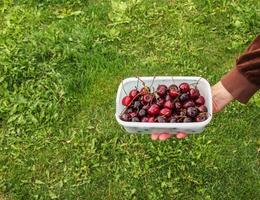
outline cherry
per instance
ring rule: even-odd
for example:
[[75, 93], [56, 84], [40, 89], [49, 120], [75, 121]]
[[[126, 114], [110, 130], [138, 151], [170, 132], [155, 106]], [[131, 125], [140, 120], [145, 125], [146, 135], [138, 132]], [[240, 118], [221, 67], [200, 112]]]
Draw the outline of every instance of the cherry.
[[165, 96], [167, 91], [167, 86], [165, 85], [159, 85], [156, 90], [157, 94], [161, 97]]
[[128, 114], [134, 111], [133, 108], [128, 108], [125, 113]]
[[149, 118], [147, 117], [143, 117], [141, 120], [141, 122], [149, 122]]
[[190, 89], [190, 87], [188, 83], [181, 83], [179, 86], [180, 89], [182, 93], [185, 93], [189, 91]]
[[155, 122], [155, 118], [153, 117], [149, 117], [148, 120], [148, 122], [152, 123]]
[[198, 114], [198, 109], [195, 107], [188, 107], [187, 110], [187, 116], [192, 117], [196, 117]]
[[195, 103], [191, 100], [189, 100], [185, 102], [184, 101], [183, 108], [194, 107], [195, 105]]
[[146, 111], [145, 109], [141, 109], [138, 113], [138, 116], [141, 117], [145, 117], [147, 112]]
[[131, 118], [137, 117], [138, 113], [137, 115], [137, 112], [133, 112], [129, 113], [129, 114]]
[[154, 97], [152, 94], [145, 94], [142, 98], [142, 104], [145, 105], [153, 101]]
[[169, 95], [173, 98], [175, 98], [179, 96], [180, 95], [180, 91], [179, 93], [178, 88], [177, 90], [174, 88], [170, 88], [169, 91]]
[[183, 102], [188, 100], [189, 98], [188, 94], [186, 93], [182, 93], [184, 94], [181, 94], [179, 98], [181, 102], [182, 101]]
[[208, 110], [206, 106], [204, 105], [202, 105], [198, 107], [198, 110], [201, 112], [207, 112]]
[[203, 96], [199, 96], [195, 101], [195, 102], [198, 106], [203, 105], [204, 105], [205, 101], [205, 98]]
[[125, 106], [129, 106], [131, 104], [132, 98], [129, 96], [125, 96], [122, 100], [122, 104]]
[[188, 117], [185, 117], [183, 120], [184, 123], [187, 123], [192, 122], [192, 118]]
[[197, 99], [200, 95], [199, 90], [194, 88], [191, 88], [189, 92], [189, 97], [192, 99]]
[[200, 113], [195, 119], [196, 122], [201, 122], [207, 120], [207, 114], [205, 113]]
[[140, 119], [137, 117], [133, 117], [132, 120], [132, 122], [140, 122]]
[[159, 107], [163, 107], [165, 102], [166, 101], [162, 98], [160, 97], [156, 100], [156, 103]]
[[139, 93], [140, 92], [136, 89], [134, 89], [130, 91], [129, 96], [132, 98], [136, 97]]
[[165, 97], [165, 101], [169, 101], [168, 100], [172, 101], [172, 98], [168, 93]]
[[169, 117], [170, 117], [172, 113], [170, 109], [168, 108], [163, 108], [162, 111], [161, 109], [159, 114], [162, 116]]
[[177, 110], [182, 108], [182, 104], [179, 102], [175, 102], [175, 107]]
[[171, 101], [169, 100], [164, 103], [164, 108], [173, 109], [174, 107], [174, 103]]
[[140, 101], [135, 101], [133, 105], [134, 110], [135, 109], [139, 109], [142, 105]]
[[150, 108], [148, 110], [148, 114], [152, 116], [156, 115], [160, 113], [160, 109], [158, 105], [156, 104], [152, 104]]
[[170, 117], [169, 122], [172, 123], [176, 123], [177, 122], [177, 118], [175, 116], [171, 116], [173, 117]]
[[169, 86], [169, 91], [171, 89], [178, 90], [178, 86], [174, 84], [173, 84]]
[[141, 108], [145, 110], [149, 109], [150, 105], [148, 103], [147, 105], [145, 105]]
[[156, 122], [163, 123], [167, 122], [165, 117], [159, 116], [156, 118]]
[[123, 114], [120, 118], [122, 119], [120, 120], [126, 121], [130, 121], [131, 118], [129, 114]]
[[[124, 121], [140, 122], [156, 122], [163, 123], [167, 122], [172, 123], [178, 123], [185, 122], [183, 123], [198, 122], [205, 121], [208, 117], [208, 110], [205, 104], [205, 98], [200, 95], [200, 91], [196, 87], [191, 89], [188, 83], [183, 82], [179, 86], [173, 84], [168, 87], [162, 84], [157, 87], [156, 94], [150, 92], [150, 88], [145, 86], [140, 91], [136, 88], [132, 89], [127, 96], [123, 97], [122, 101], [122, 105], [126, 106], [127, 108], [124, 113], [120, 115], [120, 119]], [[160, 96], [156, 99], [154, 98], [158, 96], [156, 95]]]

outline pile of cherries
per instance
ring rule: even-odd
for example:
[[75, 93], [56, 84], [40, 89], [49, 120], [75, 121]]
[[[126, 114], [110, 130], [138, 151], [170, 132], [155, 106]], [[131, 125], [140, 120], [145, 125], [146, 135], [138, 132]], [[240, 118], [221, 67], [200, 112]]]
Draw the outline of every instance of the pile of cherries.
[[156, 90], [152, 93], [150, 87], [144, 86], [140, 91], [136, 89], [131, 90], [129, 94], [122, 99], [122, 104], [126, 107], [123, 111], [120, 116], [121, 120], [131, 122], [147, 122], [170, 123], [181, 123], [198, 122], [205, 121], [208, 115], [207, 113], [208, 109], [205, 105], [205, 98], [201, 96], [199, 91], [197, 87], [193, 87], [189, 84], [184, 82], [178, 86], [174, 84], [167, 87], [166, 85], [159, 85]]

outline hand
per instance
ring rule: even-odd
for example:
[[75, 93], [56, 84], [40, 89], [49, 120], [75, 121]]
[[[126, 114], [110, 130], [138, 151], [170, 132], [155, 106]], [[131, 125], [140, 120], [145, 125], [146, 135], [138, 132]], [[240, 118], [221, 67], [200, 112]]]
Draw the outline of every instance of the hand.
[[212, 95], [213, 109], [213, 113], [215, 113], [219, 112], [228, 104], [232, 101], [234, 100], [233, 96], [228, 92], [222, 84], [223, 83], [219, 82], [217, 84], [212, 87]]
[[151, 139], [154, 140], [159, 140], [163, 141], [168, 139], [172, 137], [176, 137], [178, 139], [183, 139], [188, 136], [186, 135], [188, 134], [182, 133], [177, 133], [176, 135], [165, 133], [159, 134], [161, 133], [155, 133], [151, 134]]
[[[221, 111], [224, 107], [232, 101], [234, 100], [233, 96], [226, 90], [220, 81], [218, 83], [211, 88], [212, 92], [212, 96], [213, 112], [214, 113]], [[159, 134], [161, 133], [155, 133], [151, 135], [151, 139], [154, 140], [166, 140], [172, 137], [176, 137], [178, 139], [182, 139], [188, 136], [184, 133], [177, 133], [176, 135], [165, 133]]]

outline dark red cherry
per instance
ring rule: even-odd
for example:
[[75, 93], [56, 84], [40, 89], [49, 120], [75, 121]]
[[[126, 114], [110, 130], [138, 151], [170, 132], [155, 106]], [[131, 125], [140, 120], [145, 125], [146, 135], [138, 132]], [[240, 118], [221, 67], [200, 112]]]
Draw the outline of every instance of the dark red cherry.
[[195, 105], [195, 103], [191, 100], [189, 100], [183, 103], [183, 108], [194, 107]]
[[153, 117], [149, 117], [148, 120], [148, 122], [152, 123], [155, 122], [155, 118]]
[[164, 109], [160, 110], [160, 116], [170, 117], [172, 113], [170, 109], [166, 108], [162, 108]]
[[182, 93], [184, 94], [181, 94], [179, 98], [181, 102], [187, 101], [189, 98], [188, 94], [186, 93]]
[[197, 99], [200, 95], [199, 90], [194, 88], [191, 88], [189, 92], [189, 97], [192, 99]]
[[141, 108], [142, 105], [140, 101], [138, 100], [136, 101], [134, 101], [133, 106], [134, 109], [138, 109]]
[[164, 99], [160, 97], [160, 99], [159, 97], [156, 101], [156, 103], [159, 107], [163, 107], [165, 100]]
[[131, 118], [137, 117], [138, 113], [137, 115], [137, 112], [133, 112], [129, 113], [129, 114]]
[[123, 114], [120, 118], [121, 120], [126, 121], [130, 121], [131, 119], [130, 115], [128, 114]]
[[141, 109], [138, 113], [138, 116], [142, 118], [143, 117], [145, 117], [147, 113], [145, 109]]
[[169, 122], [172, 123], [176, 123], [177, 122], [177, 118], [175, 116], [171, 116], [173, 117], [170, 117]]
[[125, 113], [128, 114], [134, 111], [133, 108], [128, 108]]
[[164, 108], [173, 109], [174, 107], [174, 103], [171, 101], [169, 100], [164, 103]]
[[173, 100], [171, 96], [168, 94], [165, 96], [165, 101], [169, 101], [168, 100], [172, 101]]
[[140, 92], [136, 89], [134, 89], [130, 91], [129, 96], [132, 98], [136, 97], [139, 93]]
[[184, 93], [188, 92], [190, 89], [190, 87], [188, 83], [181, 83], [179, 86], [181, 92]]
[[199, 96], [195, 101], [196, 105], [201, 106], [199, 105], [204, 105], [205, 101], [205, 98], [203, 96]]
[[122, 104], [125, 106], [129, 106], [131, 104], [132, 98], [129, 96], [125, 96], [122, 100]]
[[150, 106], [148, 103], [146, 106], [145, 104], [142, 108], [142, 109], [147, 110], [151, 107]]
[[181, 93], [177, 90], [173, 88], [171, 88], [170, 87], [169, 92], [170, 97], [175, 98], [179, 96], [180, 94]]
[[187, 116], [192, 117], [192, 118], [197, 116], [198, 114], [198, 109], [195, 107], [188, 107], [187, 110], [187, 114], [186, 112]]
[[134, 122], [140, 122], [140, 119], [137, 117], [133, 117], [131, 121]]
[[152, 94], [145, 94], [142, 98], [142, 104], [145, 105], [153, 101], [154, 97]]
[[143, 117], [141, 120], [141, 122], [149, 122], [149, 118], [147, 117]]
[[165, 85], [159, 85], [156, 90], [157, 94], [161, 97], [165, 96], [167, 91], [167, 86]]
[[171, 89], [178, 90], [178, 86], [174, 84], [173, 84], [168, 87], [169, 91]]
[[148, 110], [148, 114], [152, 116], [159, 114], [160, 110], [159, 106], [156, 104], [155, 104], [151, 105], [151, 106]]
[[177, 109], [181, 109], [182, 108], [182, 104], [179, 102], [175, 102], [175, 108]]
[[207, 114], [205, 113], [200, 113], [195, 119], [196, 122], [201, 122], [207, 120]]
[[198, 107], [199, 112], [207, 112], [208, 110], [206, 106], [204, 105], [202, 105]]
[[156, 122], [160, 123], [164, 123], [167, 122], [166, 118], [161, 116], [159, 116], [156, 118]]

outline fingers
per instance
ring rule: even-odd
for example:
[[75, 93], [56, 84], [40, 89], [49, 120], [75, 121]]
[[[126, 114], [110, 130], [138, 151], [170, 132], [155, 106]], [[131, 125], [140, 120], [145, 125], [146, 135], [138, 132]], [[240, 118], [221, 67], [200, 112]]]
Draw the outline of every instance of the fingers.
[[183, 139], [187, 137], [187, 134], [183, 133], [177, 133], [176, 136], [177, 139]]
[[159, 135], [159, 140], [163, 141], [168, 139], [172, 137], [174, 137], [174, 135], [165, 133]]
[[151, 139], [154, 140], [158, 140], [160, 135], [159, 133], [154, 133], [151, 135]]
[[175, 137], [178, 139], [183, 139], [187, 137], [187, 134], [183, 133], [177, 133], [176, 135], [172, 134], [165, 133], [159, 134], [161, 133], [154, 133], [151, 135], [151, 139], [153, 140], [157, 140], [164, 141], [170, 138]]

